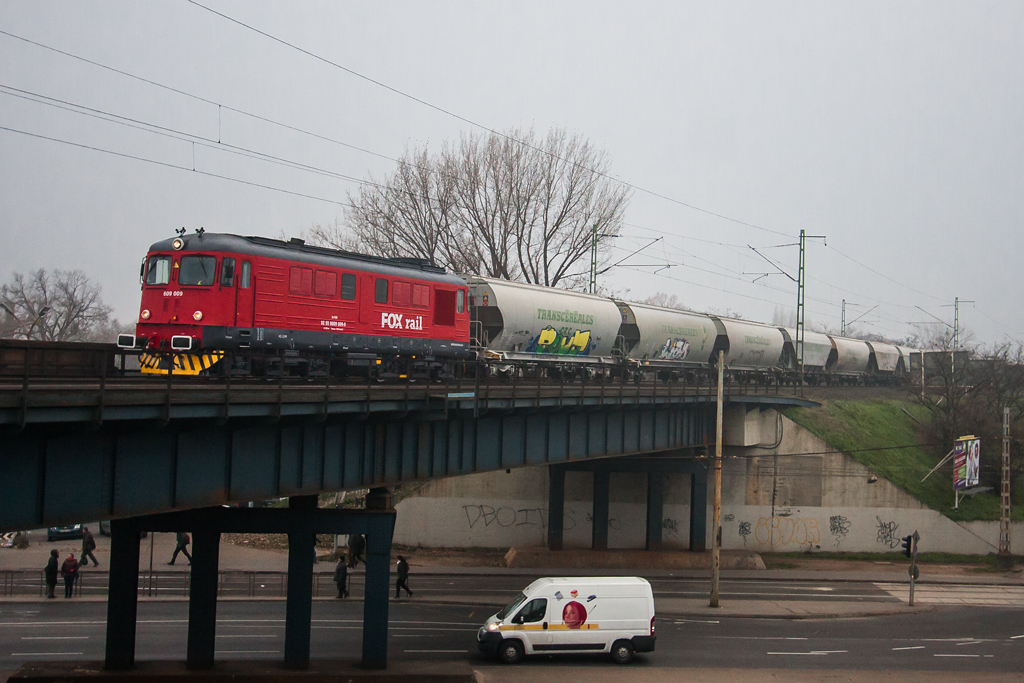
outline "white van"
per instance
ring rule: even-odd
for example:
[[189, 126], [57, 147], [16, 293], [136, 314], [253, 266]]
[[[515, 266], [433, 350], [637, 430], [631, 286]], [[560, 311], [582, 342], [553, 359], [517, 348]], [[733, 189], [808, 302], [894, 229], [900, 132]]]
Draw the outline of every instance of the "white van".
[[549, 654], [557, 652], [609, 652], [615, 662], [623, 664], [630, 662], [635, 652], [652, 652], [655, 648], [655, 611], [652, 590], [648, 580], [636, 577], [571, 577], [567, 578], [541, 578], [531, 584], [501, 611], [492, 616], [478, 632], [478, 648], [486, 655], [496, 655], [507, 664], [518, 663], [525, 654]]

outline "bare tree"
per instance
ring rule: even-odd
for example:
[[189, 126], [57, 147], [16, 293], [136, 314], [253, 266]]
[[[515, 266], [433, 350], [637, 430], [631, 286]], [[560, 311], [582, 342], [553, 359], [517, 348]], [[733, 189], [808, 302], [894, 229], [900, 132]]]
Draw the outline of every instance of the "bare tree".
[[346, 226], [314, 227], [309, 236], [315, 243], [391, 257], [410, 256], [425, 258], [454, 271], [555, 286], [579, 287], [587, 282], [586, 269], [579, 263], [588, 261], [595, 229], [602, 261], [619, 230], [630, 192], [627, 186], [609, 177], [610, 161], [605, 153], [580, 136], [555, 128], [540, 140], [532, 130], [511, 129], [507, 134], [466, 134], [456, 143], [445, 143], [435, 156], [425, 148], [405, 152], [396, 170], [381, 181], [364, 184], [349, 200], [353, 207], [346, 212]]
[[643, 300], [642, 303], [668, 308], [683, 310], [689, 310], [678, 298], [677, 294], [669, 294], [665, 292], [659, 291]]
[[0, 309], [4, 316], [1, 330], [4, 337], [25, 338], [55, 341], [81, 341], [92, 340], [92, 334], [110, 323], [109, 316], [111, 309], [102, 302], [99, 286], [92, 283], [82, 271], [76, 270], [67, 271], [55, 270], [49, 273], [43, 268], [26, 275], [15, 273], [10, 283], [0, 286]]

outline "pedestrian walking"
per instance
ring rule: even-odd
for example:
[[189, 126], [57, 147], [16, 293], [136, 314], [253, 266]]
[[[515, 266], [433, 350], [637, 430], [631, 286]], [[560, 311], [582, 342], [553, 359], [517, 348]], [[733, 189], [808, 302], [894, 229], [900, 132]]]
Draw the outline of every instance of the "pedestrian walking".
[[400, 597], [400, 592], [403, 588], [410, 598], [413, 594], [407, 584], [409, 569], [409, 565], [403, 556], [398, 555], [397, 570], [398, 577], [396, 583], [396, 599]]
[[346, 598], [349, 594], [347, 587], [347, 581], [348, 567], [344, 558], [340, 558], [337, 564], [334, 573], [334, 581], [338, 588], [338, 598]]
[[71, 598], [73, 594], [74, 584], [79, 572], [79, 562], [75, 558], [73, 553], [69, 553], [62, 566], [61, 571], [64, 579], [65, 589], [65, 598]]
[[46, 585], [46, 597], [49, 599], [55, 598], [55, 590], [59, 569], [59, 552], [55, 549], [51, 549], [50, 556], [47, 566], [44, 570]]
[[184, 532], [177, 532], [176, 537], [176, 546], [171, 560], [167, 565], [174, 565], [179, 552], [183, 553], [190, 566], [192, 558], [187, 549], [187, 547], [190, 543], [190, 538], [188, 534]]
[[355, 534], [350, 536], [349, 547], [349, 552], [351, 559], [349, 566], [354, 569], [359, 564], [359, 560], [365, 563], [365, 558], [363, 557], [365, 550], [365, 538], [360, 534]]
[[88, 566], [90, 559], [93, 565], [98, 566], [98, 562], [92, 552], [96, 547], [95, 541], [87, 526], [82, 529], [84, 533], [82, 542], [81, 565], [83, 567]]

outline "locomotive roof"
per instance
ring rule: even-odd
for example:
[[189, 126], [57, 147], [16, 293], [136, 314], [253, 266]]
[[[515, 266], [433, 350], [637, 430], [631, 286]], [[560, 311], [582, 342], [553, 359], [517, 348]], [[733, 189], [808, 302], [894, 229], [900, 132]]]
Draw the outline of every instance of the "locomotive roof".
[[[282, 259], [318, 265], [384, 274], [401, 277], [412, 277], [464, 285], [463, 280], [424, 259], [412, 258], [387, 258], [310, 245], [297, 238], [285, 241], [256, 236], [242, 236], [230, 234], [205, 232], [201, 234], [187, 234], [181, 237], [186, 243], [180, 252], [227, 252]], [[170, 238], [152, 244], [149, 251], [164, 252], [174, 251], [172, 244], [175, 238]]]

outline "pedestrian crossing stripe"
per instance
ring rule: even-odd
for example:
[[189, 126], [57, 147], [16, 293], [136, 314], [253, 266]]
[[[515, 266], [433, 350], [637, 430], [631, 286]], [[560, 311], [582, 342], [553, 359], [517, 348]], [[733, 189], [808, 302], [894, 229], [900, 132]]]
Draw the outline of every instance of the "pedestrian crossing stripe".
[[209, 369], [223, 358], [224, 352], [218, 351], [199, 355], [187, 354], [163, 355], [144, 353], [139, 358], [141, 372], [149, 374], [168, 374], [168, 360], [173, 362], [172, 375], [197, 375], [201, 372]]

